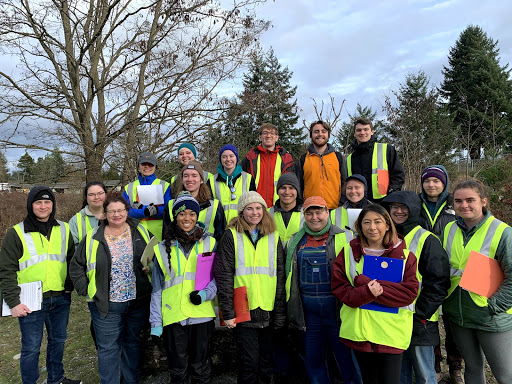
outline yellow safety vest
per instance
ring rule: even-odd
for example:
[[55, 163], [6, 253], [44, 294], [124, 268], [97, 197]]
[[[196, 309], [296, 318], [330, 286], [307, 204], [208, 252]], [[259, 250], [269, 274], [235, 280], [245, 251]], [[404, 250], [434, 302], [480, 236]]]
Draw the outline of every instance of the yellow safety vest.
[[[149, 217], [140, 219], [140, 224], [147, 228], [160, 242], [162, 240], [163, 220], [160, 218]], [[140, 185], [140, 181], [138, 179], [133, 182], [128, 184], [125, 188], [125, 190], [129, 198], [130, 206], [133, 202], [138, 201], [137, 187]], [[156, 178], [151, 185], [161, 184], [164, 196], [166, 191], [170, 184], [163, 180]]]
[[[281, 175], [281, 169], [282, 161], [281, 157], [278, 153], [277, 156], [274, 170], [273, 191], [274, 189], [273, 199], [273, 203], [274, 203], [278, 200], [279, 196], [278, 196], [276, 188], [278, 180]], [[257, 158], [257, 162], [255, 180], [256, 187], [258, 187], [260, 178], [261, 163], [260, 160], [260, 154], [258, 154]]]
[[[430, 235], [435, 236], [434, 234], [424, 229], [418, 225], [409, 232], [404, 238], [406, 243], [406, 247], [416, 256], [417, 262], [418, 267], [422, 250], [425, 241]], [[413, 304], [414, 306], [414, 310], [415, 312], [415, 304], [421, 292], [422, 284], [422, 276], [419, 271], [419, 266], [416, 271], [416, 275], [419, 283], [418, 295]], [[439, 315], [439, 307], [436, 312], [432, 315], [429, 321], [438, 321]]]
[[270, 234], [259, 239], [255, 249], [253, 244], [246, 234], [237, 232], [234, 228], [230, 228], [234, 241], [236, 258], [235, 265], [234, 289], [246, 285], [250, 311], [259, 308], [266, 311], [272, 311], [274, 308], [277, 284], [277, 247], [279, 239], [279, 235], [277, 231]]
[[231, 198], [232, 192], [225, 181], [218, 182], [218, 174], [214, 175], [213, 192], [213, 197], [222, 203], [227, 223], [229, 224], [230, 220], [238, 215], [238, 201], [241, 194], [245, 191], [249, 191], [252, 176], [246, 172], [242, 172], [240, 176], [236, 180], [234, 185], [236, 198], [232, 200]]
[[[477, 230], [465, 246], [464, 241], [463, 232], [455, 222], [451, 222], [444, 228], [443, 246], [448, 254], [450, 262], [450, 276], [451, 286], [448, 292], [449, 297], [459, 284], [470, 254], [474, 250], [493, 259], [494, 259], [501, 237], [505, 229], [510, 226], [490, 215], [486, 220]], [[487, 298], [469, 291], [469, 294], [475, 304], [480, 307], [488, 307]], [[507, 313], [512, 315], [512, 307], [507, 311]]]
[[[371, 177], [372, 189], [372, 194], [374, 199], [380, 199], [386, 197], [389, 186], [389, 172], [386, 155], [387, 151], [387, 143], [375, 143], [374, 145], [372, 159], [372, 173]], [[347, 158], [347, 166], [348, 176], [352, 176], [352, 165], [351, 161], [352, 153]]]
[[445, 201], [438, 210], [434, 218], [432, 218], [432, 217], [429, 210], [427, 205], [424, 203], [422, 203], [422, 208], [426, 213], [432, 227], [433, 229], [434, 227], [436, 222], [441, 213], [443, 213], [443, 209], [447, 203], [446, 201]]
[[[100, 242], [93, 237], [97, 232], [99, 227], [94, 228], [94, 229], [87, 233], [86, 238], [86, 249], [87, 263], [86, 274], [89, 282], [88, 287], [88, 291], [87, 298], [90, 302], [94, 297], [97, 291], [96, 280], [96, 268], [97, 252]], [[147, 245], [149, 241], [149, 234], [145, 226], [140, 223], [137, 225], [137, 229], [144, 239]]]
[[339, 207], [330, 212], [331, 223], [342, 229], [344, 229], [349, 226], [348, 213], [347, 209], [343, 207]]
[[292, 235], [298, 232], [302, 226], [304, 222], [304, 216], [302, 211], [294, 211], [291, 216], [287, 227], [285, 226], [284, 221], [282, 217], [282, 213], [278, 211], [275, 211], [274, 206], [269, 209], [269, 214], [273, 217], [280, 237], [284, 247], [287, 245]]
[[[350, 231], [346, 231], [342, 233], [338, 233], [334, 235], [336, 258], [342, 250], [344, 246], [350, 242], [353, 238], [353, 233]], [[286, 301], [288, 301], [290, 297], [291, 286], [293, 266], [292, 266], [286, 278], [285, 289], [286, 287]]]
[[164, 275], [161, 306], [163, 326], [179, 322], [188, 318], [215, 317], [214, 304], [212, 300], [203, 302], [199, 305], [195, 305], [190, 302], [190, 293], [195, 290], [195, 278], [197, 262], [197, 256], [205, 252], [211, 252], [215, 246], [215, 239], [209, 235], [202, 242], [197, 242], [190, 252], [188, 258], [180, 251], [175, 240], [171, 241], [171, 250], [170, 265], [166, 250], [165, 243], [162, 242], [154, 247], [155, 254], [160, 267]]
[[19, 269], [17, 272], [17, 280], [19, 284], [38, 281], [42, 281], [43, 292], [52, 291], [63, 291], [67, 273], [67, 252], [70, 239], [70, 233], [68, 224], [58, 220], [59, 226], [52, 226], [49, 240], [39, 232], [24, 232], [24, 222], [19, 223], [13, 227], [21, 240], [23, 247], [23, 254], [19, 261]]
[[[397, 314], [357, 308], [351, 308], [344, 303], [340, 311], [341, 324], [339, 337], [358, 342], [369, 342], [405, 350], [409, 347], [411, 340], [413, 325], [413, 308], [412, 304], [406, 307], [400, 307]], [[354, 285], [355, 275], [363, 273], [364, 255], [361, 258], [360, 262], [356, 263], [350, 246], [348, 243], [344, 249], [346, 275], [351, 284]], [[409, 251], [404, 249], [405, 258], [404, 263], [406, 263]]]
[[[210, 206], [204, 209], [200, 210], [200, 212], [197, 221], [202, 222], [205, 226], [205, 230], [210, 233], [213, 234], [215, 230], [214, 221], [215, 221], [215, 217], [217, 213], [219, 202], [217, 199], [210, 199]], [[174, 217], [172, 213], [172, 208], [174, 200], [175, 199], [171, 199], [168, 204], [168, 210], [171, 221], [174, 221]]]
[[86, 235], [88, 231], [92, 230], [92, 226], [90, 222], [89, 216], [87, 214], [83, 214], [79, 212], [76, 215], [77, 231], [78, 239], [79, 243]]

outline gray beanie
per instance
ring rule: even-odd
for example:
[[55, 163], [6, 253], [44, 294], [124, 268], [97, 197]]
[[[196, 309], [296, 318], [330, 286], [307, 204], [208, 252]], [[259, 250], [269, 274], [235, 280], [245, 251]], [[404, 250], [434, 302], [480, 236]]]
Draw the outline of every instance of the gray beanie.
[[265, 201], [259, 193], [255, 191], [247, 191], [243, 192], [238, 201], [238, 214], [239, 214], [244, 210], [246, 206], [252, 203], [259, 203], [263, 206], [265, 210], [267, 209], [267, 205]]
[[289, 173], [286, 173], [282, 174], [278, 180], [276, 187], [276, 192], [284, 185], [290, 185], [296, 189], [297, 191], [297, 196], [301, 195], [300, 194], [300, 188], [298, 179], [295, 173], [287, 172]]

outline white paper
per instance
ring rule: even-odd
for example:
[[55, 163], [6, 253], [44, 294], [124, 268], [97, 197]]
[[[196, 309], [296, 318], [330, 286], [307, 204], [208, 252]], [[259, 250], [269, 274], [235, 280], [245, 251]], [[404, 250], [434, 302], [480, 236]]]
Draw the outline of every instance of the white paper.
[[143, 252], [143, 254], [140, 261], [145, 268], [153, 259], [154, 253], [154, 246], [158, 244], [159, 242], [157, 238], [156, 237], [152, 237], [150, 241], [148, 243]]
[[[20, 302], [28, 307], [32, 311], [41, 310], [43, 294], [42, 289], [42, 281], [38, 281], [34, 282], [26, 283], [18, 285], [21, 289], [20, 296]], [[11, 316], [11, 310], [4, 299], [2, 302], [2, 316]]]
[[144, 205], [147, 205], [151, 203], [155, 205], [163, 205], [164, 203], [163, 189], [161, 184], [154, 185], [141, 185], [137, 186], [138, 201]]
[[352, 208], [348, 208], [347, 211], [348, 214], [348, 218], [349, 228], [354, 231], [355, 229], [355, 223], [362, 209]]

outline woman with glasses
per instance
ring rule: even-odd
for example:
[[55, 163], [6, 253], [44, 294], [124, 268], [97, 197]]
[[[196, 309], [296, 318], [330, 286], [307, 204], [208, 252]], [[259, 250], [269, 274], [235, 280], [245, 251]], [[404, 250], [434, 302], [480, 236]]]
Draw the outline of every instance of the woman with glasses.
[[84, 197], [82, 209], [70, 219], [69, 223], [70, 231], [76, 247], [80, 241], [84, 238], [87, 232], [98, 226], [100, 221], [104, 219], [103, 203], [105, 200], [107, 190], [104, 184], [99, 181], [93, 181], [86, 184], [83, 193]]
[[219, 200], [223, 207], [228, 225], [230, 220], [238, 215], [237, 207], [239, 198], [243, 192], [251, 190], [252, 191], [256, 190], [255, 182], [251, 175], [243, 171], [240, 165], [238, 165], [239, 158], [237, 148], [233, 145], [229, 144], [222, 147], [219, 153], [219, 159], [220, 163], [217, 167], [217, 173], [213, 179], [213, 186], [211, 178], [208, 182], [214, 198]]
[[152, 285], [140, 261], [143, 252], [152, 235], [136, 220], [128, 217], [129, 205], [120, 193], [114, 192], [107, 195], [103, 206], [106, 216], [104, 222], [87, 234], [84, 241], [80, 243], [70, 264], [70, 275], [78, 294], [86, 297], [90, 300], [88, 304], [96, 336], [98, 351], [98, 362], [101, 384], [120, 383], [121, 374], [125, 383], [136, 383], [138, 379], [137, 370], [141, 347], [141, 332], [149, 317], [149, 307]]

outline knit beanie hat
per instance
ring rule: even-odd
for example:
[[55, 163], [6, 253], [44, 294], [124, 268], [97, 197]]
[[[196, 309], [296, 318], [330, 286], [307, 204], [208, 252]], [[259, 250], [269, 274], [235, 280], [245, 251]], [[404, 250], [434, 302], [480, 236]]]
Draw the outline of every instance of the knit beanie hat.
[[265, 201], [259, 193], [255, 191], [246, 191], [244, 192], [243, 192], [239, 199], [238, 204], [238, 214], [239, 214], [244, 210], [246, 206], [252, 203], [259, 203], [263, 206], [265, 210], [267, 209], [267, 205]]
[[200, 209], [198, 201], [187, 191], [185, 191], [180, 193], [173, 203], [172, 209], [173, 217], [176, 218], [179, 213], [187, 209], [193, 210], [198, 217]]
[[346, 178], [345, 184], [346, 186], [346, 182], [347, 182], [352, 179], [355, 180], [356, 180], [364, 184], [364, 188], [365, 192], [366, 192], [368, 188], [367, 185], [367, 181], [365, 177], [363, 175], [359, 174], [354, 174]]
[[181, 175], [183, 175], [184, 171], [188, 169], [192, 169], [196, 170], [199, 174], [202, 180], [204, 181], [204, 173], [202, 165], [199, 161], [195, 160], [191, 160], [189, 163], [182, 168]]
[[233, 145], [231, 144], [227, 144], [222, 147], [219, 152], [219, 161], [220, 163], [222, 153], [226, 150], [231, 150], [235, 155], [237, 159], [237, 164], [239, 161], [239, 156], [237, 148]]
[[32, 203], [41, 200], [49, 200], [53, 202], [54, 203], [55, 202], [55, 198], [53, 194], [49, 189], [43, 189], [38, 192], [37, 192], [32, 201]]
[[282, 174], [278, 180], [276, 187], [276, 191], [280, 191], [278, 190], [284, 185], [290, 185], [297, 190], [297, 193], [299, 196], [300, 192], [300, 188], [298, 179], [295, 173], [287, 172], [289, 173], [286, 173]]
[[186, 148], [188, 149], [193, 153], [194, 157], [197, 157], [197, 154], [196, 149], [192, 144], [188, 143], [182, 143], [178, 148], [177, 152], [179, 156], [180, 149], [181, 150], [182, 148]]
[[427, 167], [422, 173], [421, 178], [421, 182], [423, 185], [424, 180], [430, 177], [434, 177], [439, 179], [445, 186], [447, 183], [448, 176], [446, 173], [443, 169], [438, 166], [434, 165]]

